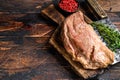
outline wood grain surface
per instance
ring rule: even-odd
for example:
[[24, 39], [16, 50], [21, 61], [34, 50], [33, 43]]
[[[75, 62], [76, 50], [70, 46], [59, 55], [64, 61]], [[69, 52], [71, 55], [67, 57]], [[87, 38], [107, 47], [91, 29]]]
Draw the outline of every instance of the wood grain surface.
[[[3, 25], [2, 23], [8, 21], [15, 21], [24, 23], [24, 25], [20, 29], [16, 29], [11, 31], [6, 31], [0, 32], [0, 80], [84, 80], [84, 79], [76, 75], [69, 64], [48, 42], [50, 38], [57, 26], [46, 20], [39, 14], [43, 6], [44, 8], [44, 4], [46, 5], [52, 1], [50, 0], [11, 0], [1, 0], [0, 5], [0, 25]], [[117, 64], [109, 67], [104, 73], [104, 74], [99, 75], [95, 78], [90, 80], [120, 80], [120, 65], [119, 63]], [[112, 22], [120, 29], [120, 15], [119, 11], [114, 11], [116, 12], [107, 12]], [[106, 3], [107, 0], [100, 0], [104, 2], [100, 3], [102, 4]], [[118, 5], [119, 1], [117, 0], [113, 0], [118, 2], [114, 3]], [[106, 6], [102, 8], [106, 9]], [[4, 24], [4, 25], [8, 25], [9, 24]]]
[[120, 12], [120, 4], [119, 0], [97, 0], [101, 6], [102, 6], [105, 11], [110, 12]]

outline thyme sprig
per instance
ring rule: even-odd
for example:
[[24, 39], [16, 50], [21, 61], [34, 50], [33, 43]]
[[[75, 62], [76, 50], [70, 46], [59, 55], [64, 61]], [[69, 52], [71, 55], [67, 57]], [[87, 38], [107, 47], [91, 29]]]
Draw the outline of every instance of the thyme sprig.
[[103, 40], [106, 44], [108, 47], [110, 49], [115, 52], [116, 52], [117, 49], [120, 49], [120, 33], [114, 29], [113, 29], [106, 25], [101, 23], [95, 22], [94, 22], [90, 25], [92, 25], [94, 29], [98, 31]]

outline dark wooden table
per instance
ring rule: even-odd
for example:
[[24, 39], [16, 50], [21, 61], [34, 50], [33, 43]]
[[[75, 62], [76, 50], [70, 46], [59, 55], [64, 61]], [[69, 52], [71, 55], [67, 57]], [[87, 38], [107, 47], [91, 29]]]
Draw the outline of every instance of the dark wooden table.
[[[1, 0], [0, 5], [0, 24], [2, 24], [2, 22], [11, 21], [19, 21], [24, 23], [24, 26], [19, 29], [15, 30], [0, 32], [0, 80], [70, 80], [84, 80], [84, 79], [76, 75], [72, 69], [71, 68], [68, 62], [49, 44], [49, 40], [52, 34], [56, 28], [57, 27], [46, 20], [40, 15], [40, 10], [46, 5], [52, 2], [50, 1], [52, 0], [42, 0], [44, 1], [38, 0]], [[100, 75], [96, 78], [93, 80], [120, 80], [120, 65], [119, 63], [113, 66], [112, 66], [105, 71], [105, 73]], [[111, 12], [106, 10], [109, 8], [103, 7], [106, 11], [112, 22], [120, 29], [120, 10], [115, 6], [114, 8], [113, 6], [114, 11]], [[118, 1], [119, 4], [119, 0], [115, 0], [113, 1]], [[104, 4], [100, 2], [102, 6]], [[120, 8], [120, 6], [116, 6], [118, 7]], [[106, 1], [108, 0], [103, 0]]]

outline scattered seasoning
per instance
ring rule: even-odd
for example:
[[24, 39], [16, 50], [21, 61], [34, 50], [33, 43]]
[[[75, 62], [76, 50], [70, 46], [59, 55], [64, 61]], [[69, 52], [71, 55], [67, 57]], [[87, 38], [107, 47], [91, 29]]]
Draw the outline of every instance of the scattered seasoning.
[[59, 7], [63, 10], [67, 12], [75, 12], [78, 8], [78, 2], [75, 0], [61, 0], [58, 5], [59, 5]]
[[106, 25], [101, 23], [99, 23], [95, 22], [91, 24], [94, 28], [94, 29], [98, 31], [98, 32], [102, 38], [104, 42], [105, 42], [109, 49], [110, 49], [115, 52], [118, 50], [116, 49], [120, 49], [120, 35], [119, 31], [117, 31], [114, 29], [113, 29]]

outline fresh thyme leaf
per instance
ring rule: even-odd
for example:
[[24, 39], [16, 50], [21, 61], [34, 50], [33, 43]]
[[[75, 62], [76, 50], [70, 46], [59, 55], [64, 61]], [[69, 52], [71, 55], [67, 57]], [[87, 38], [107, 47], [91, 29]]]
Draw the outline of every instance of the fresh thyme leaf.
[[108, 47], [109, 48], [113, 51], [116, 52], [116, 49], [120, 49], [120, 33], [117, 31], [104, 24], [96, 22], [95, 22], [91, 23], [91, 24], [95, 30], [97, 30], [99, 34], [102, 38], [104, 42], [105, 42]]

